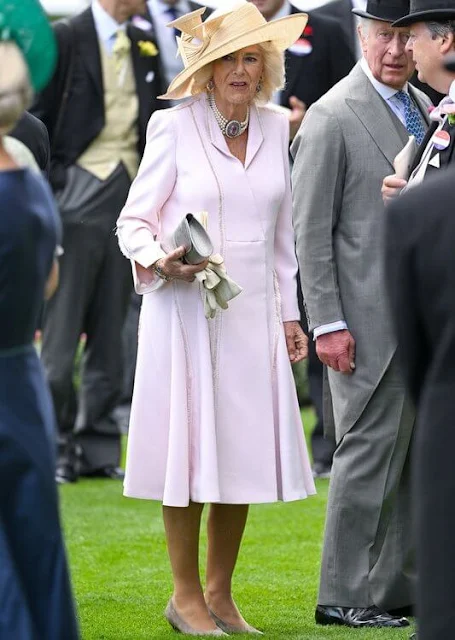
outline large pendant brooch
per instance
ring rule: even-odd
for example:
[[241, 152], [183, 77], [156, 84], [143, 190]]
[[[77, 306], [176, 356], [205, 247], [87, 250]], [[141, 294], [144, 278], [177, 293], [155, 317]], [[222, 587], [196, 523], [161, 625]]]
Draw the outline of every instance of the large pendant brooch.
[[231, 139], [239, 136], [247, 130], [249, 123], [249, 107], [245, 121], [241, 122], [237, 120], [227, 120], [217, 108], [213, 94], [208, 94], [208, 101], [213, 112], [218, 125], [225, 136]]
[[225, 126], [225, 135], [230, 138], [234, 138], [239, 136], [241, 132], [242, 126], [241, 128], [241, 123], [237, 120], [229, 120]]

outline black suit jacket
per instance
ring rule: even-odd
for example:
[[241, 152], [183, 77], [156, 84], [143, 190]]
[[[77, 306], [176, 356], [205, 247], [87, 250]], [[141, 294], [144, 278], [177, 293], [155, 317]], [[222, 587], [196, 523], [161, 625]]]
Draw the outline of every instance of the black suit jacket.
[[424, 388], [428, 382], [445, 384], [453, 379], [453, 396], [455, 402], [455, 218], [453, 207], [455, 196], [455, 167], [449, 167], [396, 199], [387, 207], [386, 261], [389, 293], [399, 340], [399, 351], [408, 385], [414, 400], [417, 404], [421, 401]]
[[[91, 9], [88, 9], [69, 21], [71, 28], [63, 22], [57, 23], [55, 27], [59, 55], [57, 68], [51, 81], [44, 91], [39, 94], [31, 110], [47, 126], [53, 152], [51, 177], [54, 188], [62, 188], [65, 178], [65, 168], [75, 163], [80, 156], [103, 129], [105, 122], [104, 93], [101, 62], [98, 37]], [[156, 98], [166, 90], [163, 85], [158, 56], [141, 56], [137, 41], [152, 40], [150, 34], [130, 24], [127, 29], [127, 34], [132, 43], [131, 52], [139, 104], [138, 132], [139, 136], [139, 153], [142, 154], [145, 144], [147, 123], [154, 110], [165, 107], [166, 103]], [[75, 56], [68, 100], [66, 106], [62, 125], [56, 140], [54, 135], [71, 58], [73, 47]]]
[[[285, 59], [286, 69], [286, 85], [281, 98], [281, 104], [289, 107], [289, 98], [294, 95], [301, 100], [309, 107], [327, 92], [331, 87], [348, 74], [355, 64], [355, 60], [341, 26], [334, 20], [313, 12], [309, 16], [309, 20], [302, 37], [308, 44], [312, 51], [304, 55], [299, 55], [293, 51], [293, 47], [286, 51]], [[292, 14], [300, 11], [292, 6]]]
[[353, 56], [356, 57], [357, 53], [356, 44], [357, 44], [356, 21], [352, 11], [352, 4], [351, 0], [336, 0], [317, 9], [313, 12], [314, 14], [335, 19], [341, 26], [351, 50]]
[[419, 581], [417, 587], [417, 606], [419, 613], [419, 635], [432, 640], [441, 640], [453, 636], [453, 619], [433, 615], [436, 610], [451, 611], [455, 597], [455, 548], [453, 544], [453, 532], [455, 525], [455, 474], [453, 469], [455, 397], [455, 219], [453, 207], [455, 196], [455, 167], [451, 166], [408, 192], [392, 203], [387, 213], [387, 271], [391, 302], [398, 335], [399, 349], [404, 375], [418, 409], [414, 461], [414, 500]]
[[19, 140], [31, 151], [35, 158], [38, 165], [45, 175], [49, 178], [50, 166], [50, 146], [48, 133], [45, 125], [40, 120], [26, 111], [13, 130], [8, 134]]

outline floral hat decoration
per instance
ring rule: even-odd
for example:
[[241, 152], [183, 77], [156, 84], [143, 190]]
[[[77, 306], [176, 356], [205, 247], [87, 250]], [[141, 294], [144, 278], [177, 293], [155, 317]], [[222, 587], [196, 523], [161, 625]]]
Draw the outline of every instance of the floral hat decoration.
[[293, 44], [302, 34], [309, 18], [305, 13], [297, 13], [275, 20], [267, 22], [255, 5], [245, 0], [237, 0], [228, 8], [218, 9], [203, 23], [202, 16], [206, 9], [202, 7], [171, 22], [166, 26], [179, 29], [183, 34], [177, 38], [178, 52], [183, 60], [184, 68], [172, 81], [165, 95], [160, 97], [164, 99], [178, 99], [191, 96], [191, 88], [194, 74], [208, 64], [240, 49], [265, 42], [271, 42], [278, 50], [283, 51]]
[[47, 17], [38, 0], [0, 0], [0, 41], [14, 41], [21, 50], [25, 58], [29, 71], [31, 82], [34, 90], [39, 91], [45, 87], [54, 72], [57, 59], [57, 50], [54, 35]]

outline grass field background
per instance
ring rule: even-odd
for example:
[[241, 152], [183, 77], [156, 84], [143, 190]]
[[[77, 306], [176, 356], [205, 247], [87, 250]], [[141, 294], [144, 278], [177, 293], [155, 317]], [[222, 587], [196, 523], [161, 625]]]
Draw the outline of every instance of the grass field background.
[[[172, 588], [161, 515], [161, 506], [155, 502], [126, 499], [122, 495], [121, 482], [109, 480], [82, 480], [75, 484], [61, 487], [62, 513], [83, 640], [142, 640], [179, 638], [164, 619], [163, 612]], [[234, 590], [237, 602], [248, 621], [263, 630], [269, 640], [321, 640], [325, 638], [337, 640], [379, 640], [386, 637], [398, 640], [408, 639], [412, 630], [353, 630], [337, 627], [317, 627], [314, 618], [328, 481], [317, 481], [318, 495], [305, 501], [287, 504], [252, 506], [236, 574]], [[309, 435], [314, 423], [312, 411], [304, 411], [305, 432]], [[203, 565], [205, 547], [204, 532], [201, 559]]]

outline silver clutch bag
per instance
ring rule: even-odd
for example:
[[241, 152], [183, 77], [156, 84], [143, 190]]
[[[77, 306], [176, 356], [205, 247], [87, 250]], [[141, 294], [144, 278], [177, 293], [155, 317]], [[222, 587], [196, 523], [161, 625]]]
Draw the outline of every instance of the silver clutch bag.
[[198, 264], [209, 258], [213, 252], [213, 246], [209, 236], [203, 225], [199, 222], [193, 214], [187, 213], [173, 233], [172, 240], [174, 247], [185, 246], [186, 252], [182, 259], [184, 263], [193, 265]]

